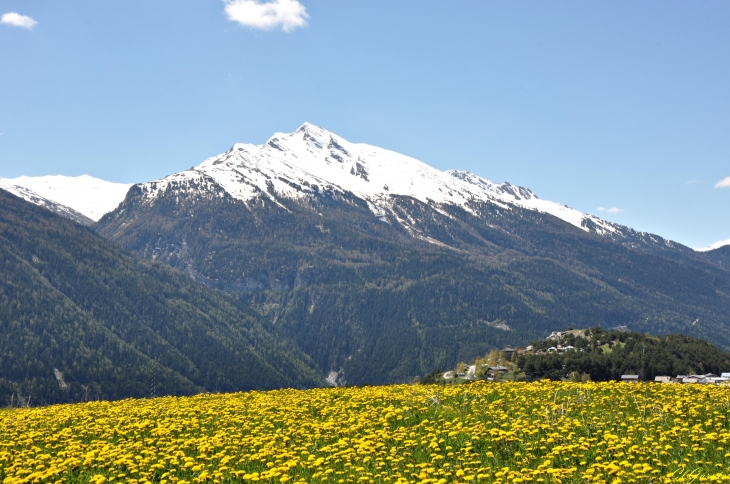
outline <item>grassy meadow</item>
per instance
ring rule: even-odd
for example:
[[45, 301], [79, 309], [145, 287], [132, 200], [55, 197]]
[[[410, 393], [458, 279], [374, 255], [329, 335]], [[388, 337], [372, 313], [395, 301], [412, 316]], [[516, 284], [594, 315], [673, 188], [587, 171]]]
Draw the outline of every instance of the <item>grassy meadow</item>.
[[535, 383], [478, 383], [456, 386], [412, 385], [257, 392], [102, 402], [0, 410], [0, 482], [138, 483], [303, 482], [327, 483], [468, 482], [513, 483], [642, 482], [730, 482], [730, 388], [713, 386], [605, 383], [565, 383], [544, 381]]

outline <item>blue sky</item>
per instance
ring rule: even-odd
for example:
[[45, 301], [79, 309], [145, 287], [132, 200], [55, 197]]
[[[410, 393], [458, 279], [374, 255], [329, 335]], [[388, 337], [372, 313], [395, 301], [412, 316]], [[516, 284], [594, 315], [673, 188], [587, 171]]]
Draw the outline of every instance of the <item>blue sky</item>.
[[[490, 179], [529, 187], [539, 196], [698, 248], [730, 237], [730, 187], [714, 187], [730, 174], [730, 3], [718, 1], [654, 2], [339, 1], [299, 0], [306, 13], [283, 15], [282, 22], [245, 19], [258, 11], [245, 0], [227, 4], [218, 0], [181, 2], [164, 0], [111, 2], [32, 0], [0, 0], [0, 14], [18, 13], [0, 22], [0, 176], [86, 174], [113, 181], [142, 182], [191, 167], [239, 142], [263, 143], [273, 132], [290, 132], [307, 120], [352, 141], [369, 143], [410, 155], [440, 169], [465, 169]], [[238, 22], [226, 14], [225, 6], [237, 8]], [[281, 6], [296, 7], [296, 0], [277, 0]]]

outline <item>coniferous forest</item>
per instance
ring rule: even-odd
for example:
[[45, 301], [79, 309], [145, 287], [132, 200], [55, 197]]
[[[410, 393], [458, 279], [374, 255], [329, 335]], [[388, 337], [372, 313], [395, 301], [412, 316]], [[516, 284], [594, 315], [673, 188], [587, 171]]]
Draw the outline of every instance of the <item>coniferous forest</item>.
[[287, 387], [311, 387], [324, 383], [309, 358], [292, 343], [265, 330], [259, 316], [229, 295], [210, 289], [161, 263], [145, 260], [111, 244], [89, 229], [0, 190], [0, 405], [49, 403], [159, 395]]

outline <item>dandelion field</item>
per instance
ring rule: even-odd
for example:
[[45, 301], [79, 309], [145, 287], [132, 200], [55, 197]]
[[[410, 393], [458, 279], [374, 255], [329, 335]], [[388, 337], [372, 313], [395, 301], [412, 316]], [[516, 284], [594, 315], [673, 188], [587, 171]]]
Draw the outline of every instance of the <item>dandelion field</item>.
[[42, 408], [0, 409], [0, 479], [3, 483], [40, 482], [142, 483], [259, 482], [371, 483], [522, 482], [568, 483], [579, 482], [703, 482], [730, 481], [730, 388], [712, 386], [605, 383], [542, 383], [480, 383], [458, 386], [404, 385], [219, 394], [63, 405]]

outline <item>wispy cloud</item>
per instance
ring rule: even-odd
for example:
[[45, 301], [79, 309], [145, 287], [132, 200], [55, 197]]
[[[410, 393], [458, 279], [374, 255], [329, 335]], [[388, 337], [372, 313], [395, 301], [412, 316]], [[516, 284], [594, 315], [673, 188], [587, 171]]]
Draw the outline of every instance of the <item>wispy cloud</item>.
[[31, 29], [36, 25], [37, 25], [37, 21], [32, 18], [28, 16], [22, 15], [15, 12], [9, 12], [2, 15], [0, 19], [0, 23], [3, 24], [22, 28]]
[[727, 177], [719, 181], [715, 184], [715, 188], [725, 188], [730, 187], [730, 176]]
[[610, 208], [598, 207], [597, 210], [602, 212], [613, 213], [617, 213], [622, 211], [622, 209], [615, 207]]
[[691, 185], [695, 185], [700, 183], [700, 180], [696, 178], [695, 178], [686, 182], [686, 184]]
[[280, 27], [286, 32], [290, 32], [296, 28], [306, 26], [309, 17], [304, 6], [296, 0], [272, 0], [264, 3], [258, 0], [223, 0], [225, 4], [225, 12], [229, 20], [237, 22], [246, 27], [263, 30], [270, 30]]

